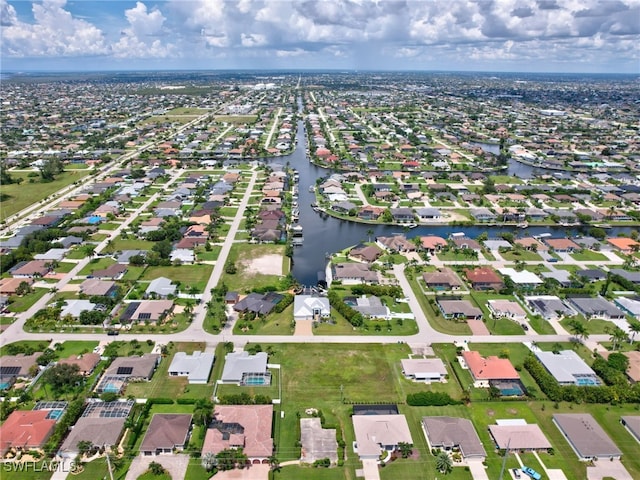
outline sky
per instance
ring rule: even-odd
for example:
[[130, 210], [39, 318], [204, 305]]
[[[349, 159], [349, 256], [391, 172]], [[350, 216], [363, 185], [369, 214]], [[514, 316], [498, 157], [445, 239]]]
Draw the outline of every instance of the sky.
[[0, 71], [175, 70], [284, 69], [381, 70], [426, 70], [595, 73], [640, 73], [640, 0], [168, 0], [162, 1], [74, 0], [0, 0]]

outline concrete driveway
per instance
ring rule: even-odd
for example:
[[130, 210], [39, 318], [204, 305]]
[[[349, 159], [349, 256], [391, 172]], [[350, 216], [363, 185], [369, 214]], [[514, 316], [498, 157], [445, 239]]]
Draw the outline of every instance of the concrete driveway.
[[586, 471], [588, 480], [601, 480], [605, 477], [611, 477], [617, 480], [633, 480], [633, 478], [619, 460], [614, 460], [612, 461], [603, 459], [601, 460], [595, 461], [593, 466], [587, 467]]
[[172, 480], [185, 480], [186, 472], [189, 463], [190, 457], [184, 454], [175, 454], [171, 455], [148, 456], [139, 456], [135, 457], [126, 475], [125, 480], [135, 480], [145, 472], [152, 461], [159, 463], [168, 471], [171, 476]]

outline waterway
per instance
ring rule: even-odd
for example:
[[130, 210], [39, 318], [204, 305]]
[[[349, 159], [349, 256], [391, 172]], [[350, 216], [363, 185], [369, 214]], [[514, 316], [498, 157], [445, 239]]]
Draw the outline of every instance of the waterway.
[[[302, 285], [316, 285], [318, 271], [324, 271], [328, 255], [369, 239], [369, 230], [373, 231], [371, 238], [378, 236], [387, 236], [397, 233], [403, 233], [409, 238], [427, 235], [435, 235], [446, 238], [453, 232], [464, 232], [467, 236], [474, 238], [484, 232], [488, 233], [490, 238], [498, 237], [500, 233], [509, 232], [522, 236], [538, 235], [549, 232], [553, 238], [566, 237], [574, 237], [585, 233], [578, 228], [556, 227], [531, 227], [524, 229], [499, 226], [477, 226], [465, 227], [444, 225], [438, 226], [421, 226], [405, 231], [400, 226], [386, 225], [372, 225], [346, 221], [327, 216], [322, 216], [311, 209], [311, 203], [315, 202], [315, 194], [309, 191], [309, 186], [315, 185], [317, 179], [328, 176], [330, 172], [309, 162], [306, 153], [307, 141], [303, 122], [299, 120], [297, 128], [297, 145], [293, 153], [287, 156], [275, 157], [266, 161], [283, 165], [289, 163], [290, 167], [296, 169], [299, 175], [299, 190], [298, 201], [300, 213], [299, 224], [303, 227], [304, 241], [302, 245], [294, 247], [293, 266], [292, 273]], [[629, 228], [614, 228], [608, 231], [609, 235], [615, 235], [619, 232], [627, 232]], [[520, 173], [516, 175], [521, 178], [525, 178]]]

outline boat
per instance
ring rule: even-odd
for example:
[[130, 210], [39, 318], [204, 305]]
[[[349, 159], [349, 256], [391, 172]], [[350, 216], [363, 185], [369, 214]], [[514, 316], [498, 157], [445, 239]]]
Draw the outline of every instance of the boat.
[[316, 186], [312, 185], [310, 186], [309, 187], [309, 192], [311, 193], [315, 192], [315, 187]]
[[410, 229], [416, 228], [418, 225], [414, 223], [410, 224], [409, 224], [406, 226]]
[[517, 226], [519, 228], [523, 228], [523, 229], [528, 227], [528, 223], [526, 222], [520, 222], [522, 223], [518, 223]]
[[295, 245], [300, 245], [302, 244], [304, 240], [303, 233], [303, 228], [300, 224], [296, 224], [291, 227], [291, 233], [292, 231], [291, 237], [292, 243], [295, 247]]

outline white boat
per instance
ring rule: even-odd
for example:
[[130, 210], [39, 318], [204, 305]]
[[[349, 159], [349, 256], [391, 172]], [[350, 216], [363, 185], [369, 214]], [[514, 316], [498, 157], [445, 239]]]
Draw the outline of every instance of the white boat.
[[310, 187], [309, 185], [309, 192], [311, 192], [311, 193], [315, 191], [315, 186], [311, 185]]

